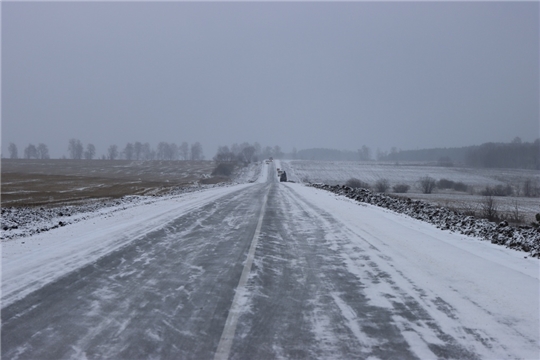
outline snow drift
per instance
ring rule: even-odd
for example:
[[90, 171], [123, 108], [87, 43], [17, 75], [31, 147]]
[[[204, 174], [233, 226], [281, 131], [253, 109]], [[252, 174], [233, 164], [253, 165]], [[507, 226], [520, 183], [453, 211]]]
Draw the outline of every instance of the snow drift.
[[466, 215], [450, 209], [433, 205], [422, 201], [406, 198], [396, 197], [378, 193], [374, 193], [366, 189], [356, 189], [343, 185], [310, 184], [309, 186], [330, 191], [336, 194], [345, 196], [354, 200], [382, 207], [432, 224], [443, 230], [458, 232], [464, 235], [473, 236], [515, 249], [530, 253], [532, 257], [540, 258], [540, 230], [531, 226], [521, 226], [517, 227], [511, 226], [505, 221], [498, 224]]

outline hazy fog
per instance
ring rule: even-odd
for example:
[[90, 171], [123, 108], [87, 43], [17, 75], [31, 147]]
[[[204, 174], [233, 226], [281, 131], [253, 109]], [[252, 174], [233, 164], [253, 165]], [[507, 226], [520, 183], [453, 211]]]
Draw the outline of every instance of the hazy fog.
[[6, 154], [9, 141], [18, 144], [20, 157], [27, 143], [46, 143], [53, 158], [66, 154], [70, 137], [94, 143], [100, 157], [112, 143], [122, 147], [128, 142], [201, 142], [207, 159], [213, 156], [218, 145], [257, 141], [262, 145], [280, 145], [284, 151], [316, 147], [356, 150], [363, 145], [384, 149], [394, 146], [405, 149], [472, 145], [490, 141], [511, 141], [516, 135], [529, 142], [539, 136], [539, 2], [517, 3], [494, 2], [422, 3], [192, 3], [174, 2], [20, 3], [2, 2], [2, 153]]

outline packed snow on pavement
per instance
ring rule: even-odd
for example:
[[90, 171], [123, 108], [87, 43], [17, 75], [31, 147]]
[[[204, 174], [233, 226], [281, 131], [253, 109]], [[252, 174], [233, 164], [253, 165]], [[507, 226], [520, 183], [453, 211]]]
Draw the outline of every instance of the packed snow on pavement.
[[367, 203], [388, 209], [435, 225], [442, 230], [455, 231], [465, 235], [474, 236], [491, 242], [527, 252], [534, 257], [540, 258], [540, 228], [524, 225], [517, 227], [509, 225], [507, 221], [503, 221], [497, 224], [484, 219], [479, 219], [445, 207], [438, 206], [421, 201], [408, 198], [392, 196], [372, 192], [366, 189], [355, 189], [347, 186], [315, 184], [311, 184], [313, 187], [330, 191], [337, 194], [342, 195], [360, 202]]
[[[324, 240], [335, 243], [334, 249], [338, 252], [349, 271], [356, 274], [359, 281], [365, 283], [367, 279], [372, 279], [372, 284], [363, 288], [374, 306], [386, 306], [394, 311], [393, 321], [401, 328], [410, 346], [419, 358], [436, 358], [443, 355], [435, 353], [425, 343], [439, 343], [440, 335], [439, 330], [470, 345], [470, 350], [484, 358], [537, 358], [540, 354], [539, 323], [540, 269], [538, 259], [525, 256], [523, 252], [510, 249], [472, 237], [441, 230], [434, 225], [379, 207], [363, 203], [320, 189], [311, 188], [298, 184], [286, 184], [304, 200], [304, 210], [317, 217], [317, 207], [330, 214], [341, 223], [332, 236], [332, 230]], [[361, 315], [344, 306], [343, 317], [352, 321]], [[413, 322], [408, 317], [413, 313], [421, 319]], [[381, 250], [369, 252], [359, 250], [366, 247]], [[420, 304], [428, 313], [423, 313], [413, 304]], [[429, 323], [430, 318], [436, 320], [440, 329]], [[327, 221], [324, 216], [318, 216], [320, 222]], [[399, 305], [398, 298], [403, 298], [403, 303]]]
[[234, 177], [232, 184], [206, 185], [178, 189], [170, 194], [156, 197], [148, 196], [126, 196], [119, 199], [90, 201], [85, 204], [72, 205], [50, 208], [2, 208], [2, 307], [7, 305], [49, 282], [120, 247], [128, 242], [157, 228], [165, 226], [168, 221], [211, 202], [215, 199], [242, 188], [253, 182], [266, 180], [267, 168], [253, 164], [245, 168]]
[[131, 241], [165, 225], [179, 216], [207, 204], [220, 197], [249, 185], [244, 184], [225, 187], [218, 187], [208, 190], [161, 198], [150, 202], [140, 202], [128, 207], [103, 208], [92, 215], [66, 226], [56, 228], [30, 236], [2, 241], [2, 307], [7, 305], [49, 282], [98, 258], [121, 247]]
[[[391, 320], [401, 331], [413, 353], [422, 359], [440, 356], [427, 343], [448, 346], [448, 342], [441, 343], [441, 336], [448, 335], [469, 347], [471, 352], [485, 358], [504, 357], [539, 358], [539, 261], [521, 252], [486, 242], [474, 237], [441, 230], [434, 225], [381, 207], [359, 202], [324, 190], [297, 184], [287, 183], [280, 185], [281, 202], [291, 215], [291, 222], [308, 236], [313, 245], [324, 241], [329, 263], [342, 264], [363, 284], [363, 293], [369, 303], [378, 308], [386, 307], [392, 315]], [[91, 217], [72, 224], [22, 238], [4, 240], [2, 244], [2, 298], [4, 307], [74, 270], [126, 245], [131, 242], [202, 206], [207, 205], [228, 194], [254, 185], [249, 183], [216, 188], [167, 197]], [[364, 327], [359, 325], [359, 318], [370, 314], [360, 314], [348, 305], [340, 292], [330, 294], [350, 330], [366, 348], [374, 349], [381, 344], [366, 336]], [[315, 313], [311, 320], [322, 347], [328, 347], [328, 356], [339, 339], [329, 337], [328, 320], [324, 313]], [[261, 296], [256, 287], [247, 288], [254, 290], [241, 296], [242, 313], [249, 314], [255, 296]], [[254, 269], [250, 277], [253, 282], [262, 266], [255, 250]], [[263, 182], [272, 168], [263, 165], [256, 182]], [[309, 233], [315, 225], [323, 230], [323, 238], [312, 237]], [[315, 303], [321, 299], [311, 299]]]

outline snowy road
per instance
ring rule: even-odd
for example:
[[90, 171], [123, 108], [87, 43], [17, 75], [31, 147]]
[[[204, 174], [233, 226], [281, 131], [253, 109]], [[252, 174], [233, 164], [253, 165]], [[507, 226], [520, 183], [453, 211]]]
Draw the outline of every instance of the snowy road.
[[198, 193], [103, 218], [58, 229], [24, 241], [9, 241], [2, 246], [2, 359], [125, 358], [259, 359], [264, 358], [421, 358], [489, 359], [496, 358], [539, 358], [539, 260], [526, 258], [520, 253], [471, 238], [438, 230], [432, 226], [376, 207], [364, 206], [326, 192], [296, 184], [278, 182], [271, 167], [267, 181]]

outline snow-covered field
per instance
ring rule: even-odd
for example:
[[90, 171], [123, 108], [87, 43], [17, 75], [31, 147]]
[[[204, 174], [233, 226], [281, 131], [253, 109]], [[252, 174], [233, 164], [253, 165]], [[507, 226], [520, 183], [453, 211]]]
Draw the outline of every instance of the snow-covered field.
[[[356, 178], [373, 186], [378, 179], [387, 179], [391, 187], [397, 184], [405, 184], [410, 186], [409, 191], [404, 196], [422, 200], [442, 206], [449, 206], [460, 211], [480, 211], [484, 198], [478, 194], [488, 186], [509, 185], [515, 188], [521, 187], [525, 180], [530, 179], [540, 184], [540, 172], [535, 170], [513, 169], [476, 169], [460, 167], [450, 167], [430, 166], [419, 164], [407, 164], [364, 162], [338, 161], [282, 160], [281, 164], [287, 172], [289, 180], [305, 183], [343, 184], [351, 178]], [[540, 200], [536, 198], [528, 198], [520, 196], [510, 196], [506, 197], [496, 197], [496, 202], [500, 210], [510, 216], [517, 206], [526, 223], [533, 221], [535, 214], [540, 212]], [[445, 179], [466, 184], [471, 189], [467, 192], [435, 189], [432, 194], [423, 194], [418, 187], [418, 180], [425, 176], [430, 176], [436, 180]]]
[[444, 179], [461, 182], [473, 187], [475, 191], [479, 191], [488, 186], [504, 185], [508, 184], [515, 185], [530, 178], [540, 182], [540, 172], [532, 170], [514, 169], [477, 169], [458, 167], [450, 167], [430, 166], [419, 164], [407, 164], [364, 162], [338, 161], [283, 160], [282, 161], [284, 168], [290, 170], [290, 179], [299, 182], [324, 183], [332, 185], [341, 184], [351, 178], [357, 178], [372, 185], [378, 180], [383, 178], [389, 180], [391, 186], [403, 183], [411, 186], [410, 192], [420, 192], [415, 187], [420, 177], [429, 176], [437, 180]]

